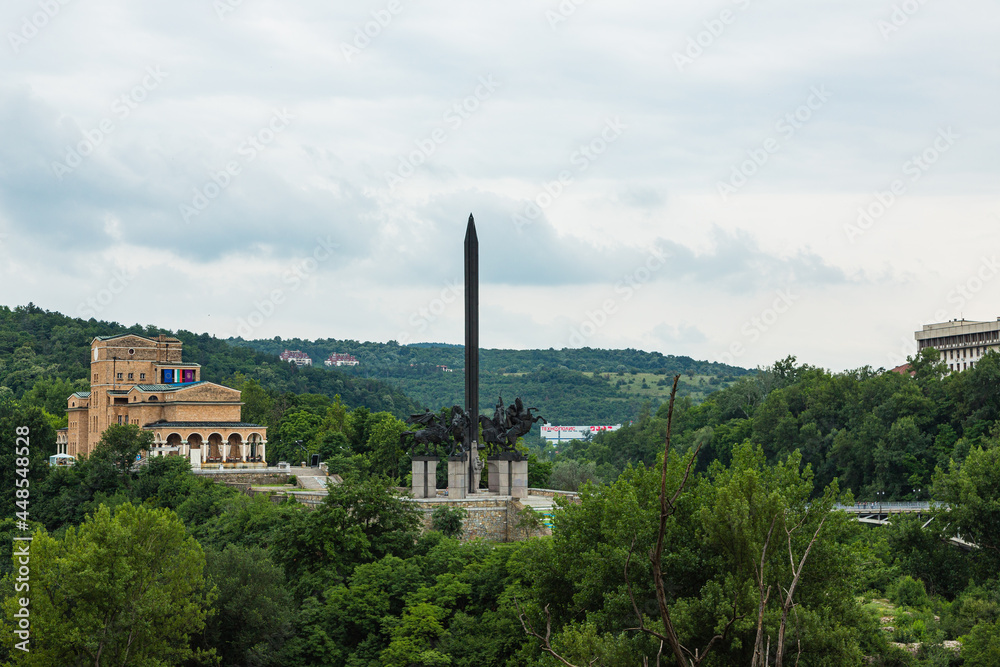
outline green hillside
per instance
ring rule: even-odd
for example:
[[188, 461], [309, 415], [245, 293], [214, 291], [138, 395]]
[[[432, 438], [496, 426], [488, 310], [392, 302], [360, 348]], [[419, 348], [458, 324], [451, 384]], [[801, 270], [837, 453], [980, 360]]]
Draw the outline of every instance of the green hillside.
[[[483, 349], [480, 354], [480, 412], [491, 413], [499, 395], [507, 402], [518, 396], [539, 409], [550, 422], [560, 424], [602, 424], [627, 422], [639, 416], [643, 403], [650, 402], [654, 410], [670, 393], [665, 379], [678, 372], [696, 380], [684, 384], [680, 394], [698, 404], [709, 392], [731, 385], [736, 379], [750, 373], [747, 369], [654, 352], [581, 348], [534, 350]], [[424, 406], [432, 409], [464, 403], [464, 350], [462, 346], [435, 344], [399, 345], [395, 342], [379, 343], [324, 339], [314, 341], [276, 338], [263, 340], [230, 339], [233, 344], [276, 355], [287, 349], [306, 351], [317, 366], [333, 352], [353, 354], [361, 363], [345, 371], [356, 376], [377, 378], [399, 388]]]
[[43, 379], [50, 386], [60, 387], [44, 407], [54, 414], [61, 415], [65, 408], [66, 391], [60, 399], [58, 393], [69, 385], [71, 391], [85, 387], [89, 372], [89, 348], [94, 337], [131, 333], [150, 337], [165, 334], [175, 336], [184, 342], [184, 360], [202, 364], [202, 379], [221, 383], [239, 373], [255, 380], [272, 392], [313, 393], [332, 397], [339, 394], [345, 404], [404, 415], [416, 409], [416, 404], [400, 390], [378, 380], [327, 369], [297, 368], [281, 362], [272, 356], [246, 347], [235, 346], [209, 335], [137, 325], [127, 326], [118, 323], [73, 318], [29, 304], [12, 308], [0, 306], [0, 395], [9, 392], [18, 399]]

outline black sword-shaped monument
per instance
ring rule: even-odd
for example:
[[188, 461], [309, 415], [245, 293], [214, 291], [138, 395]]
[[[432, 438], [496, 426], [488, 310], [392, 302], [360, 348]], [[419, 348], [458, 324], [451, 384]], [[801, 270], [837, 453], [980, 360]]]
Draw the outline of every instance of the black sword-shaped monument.
[[[488, 452], [489, 488], [493, 492], [518, 498], [527, 496], [527, 460], [516, 448], [517, 439], [530, 431], [534, 423], [545, 420], [540, 416], [532, 414], [536, 409], [524, 405], [520, 396], [506, 409], [500, 396], [492, 419], [479, 415], [479, 271], [478, 240], [474, 218], [470, 213], [464, 245], [465, 318], [465, 409], [455, 406], [439, 415], [425, 408], [425, 413], [410, 415], [409, 423], [423, 427], [401, 433], [401, 443], [411, 439], [412, 485], [414, 498], [433, 498], [436, 493], [435, 484], [438, 448], [452, 443], [448, 461], [448, 485], [450, 498], [461, 499], [477, 492], [483, 464], [479, 457], [479, 429], [483, 428], [483, 447]], [[424, 455], [416, 455], [418, 447], [424, 447]]]
[[470, 213], [464, 244], [465, 341], [465, 409], [469, 419], [466, 441], [469, 447], [468, 474], [468, 491], [473, 494], [478, 486], [476, 463], [478, 462], [479, 400], [479, 295], [478, 291], [479, 277], [478, 239], [474, 219]]

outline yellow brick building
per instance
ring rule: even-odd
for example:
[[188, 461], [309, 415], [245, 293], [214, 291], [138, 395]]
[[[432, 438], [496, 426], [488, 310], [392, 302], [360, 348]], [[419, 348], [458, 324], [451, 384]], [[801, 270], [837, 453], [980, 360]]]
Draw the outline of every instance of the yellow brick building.
[[75, 392], [67, 400], [68, 426], [57, 438], [58, 452], [75, 456], [91, 452], [111, 424], [134, 424], [153, 434], [154, 445], [149, 455], [186, 456], [193, 466], [265, 467], [266, 427], [241, 421], [240, 391], [200, 379], [200, 365], [182, 362], [182, 343], [179, 339], [160, 335], [156, 340], [129, 333], [118, 336], [94, 338], [91, 347], [91, 391]]

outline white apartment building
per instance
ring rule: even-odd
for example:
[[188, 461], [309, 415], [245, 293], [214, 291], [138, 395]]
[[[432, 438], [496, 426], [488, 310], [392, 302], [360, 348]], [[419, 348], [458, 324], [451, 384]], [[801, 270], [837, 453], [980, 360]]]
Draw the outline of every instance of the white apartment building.
[[945, 363], [950, 371], [961, 371], [972, 367], [989, 351], [1000, 351], [1000, 317], [995, 321], [974, 321], [959, 319], [941, 323], [923, 325], [922, 330], [914, 333], [919, 349], [934, 347], [940, 354], [941, 361]]

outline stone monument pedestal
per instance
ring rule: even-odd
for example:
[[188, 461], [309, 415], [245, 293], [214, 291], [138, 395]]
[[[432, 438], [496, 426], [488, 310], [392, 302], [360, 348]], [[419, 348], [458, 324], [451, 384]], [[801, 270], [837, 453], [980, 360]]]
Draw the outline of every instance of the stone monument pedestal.
[[468, 454], [465, 453], [458, 456], [452, 456], [448, 458], [448, 495], [449, 499], [464, 499], [467, 497], [468, 475]]
[[515, 499], [524, 498], [528, 496], [528, 462], [526, 459], [523, 460], [510, 461], [511, 479], [510, 495]]
[[412, 459], [412, 494], [414, 498], [432, 498], [436, 496], [436, 468], [440, 460], [438, 457], [426, 456], [414, 456]]
[[510, 496], [516, 499], [528, 496], [528, 463], [520, 454], [516, 453], [503, 453], [487, 459], [489, 487], [490, 491], [502, 496]]
[[488, 486], [490, 491], [502, 496], [510, 496], [511, 480], [512, 482], [510, 465], [511, 461], [498, 457], [492, 457], [487, 459], [488, 476]]

